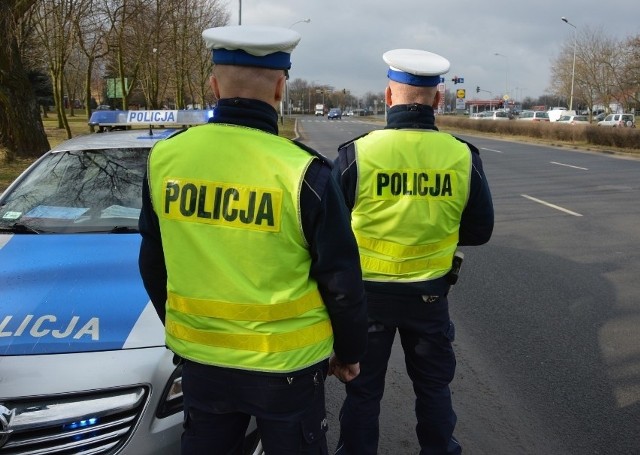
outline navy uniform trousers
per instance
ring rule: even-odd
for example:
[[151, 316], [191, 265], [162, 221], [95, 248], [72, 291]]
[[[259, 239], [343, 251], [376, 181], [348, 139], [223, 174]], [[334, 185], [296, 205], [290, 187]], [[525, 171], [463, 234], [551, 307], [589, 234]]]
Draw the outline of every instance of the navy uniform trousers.
[[335, 453], [341, 455], [375, 455], [378, 447], [380, 403], [383, 396], [388, 362], [397, 330], [404, 352], [407, 372], [413, 384], [415, 395], [416, 434], [421, 448], [420, 455], [461, 454], [461, 447], [453, 436], [456, 419], [452, 404], [449, 386], [454, 377], [456, 361], [452, 345], [454, 338], [454, 327], [449, 317], [447, 296], [393, 295], [368, 292], [368, 300], [370, 320], [366, 357], [360, 363], [361, 371], [358, 377], [345, 385], [347, 394], [340, 413], [340, 439]]
[[328, 368], [328, 361], [324, 361], [314, 367], [286, 376], [270, 375], [205, 365], [186, 360], [183, 369], [183, 384], [185, 420], [182, 438], [182, 455], [241, 455], [243, 451], [243, 441], [251, 416], [255, 416], [263, 447], [267, 454], [290, 455], [308, 454], [313, 455], [327, 455], [326, 433], [327, 429], [324, 386]]

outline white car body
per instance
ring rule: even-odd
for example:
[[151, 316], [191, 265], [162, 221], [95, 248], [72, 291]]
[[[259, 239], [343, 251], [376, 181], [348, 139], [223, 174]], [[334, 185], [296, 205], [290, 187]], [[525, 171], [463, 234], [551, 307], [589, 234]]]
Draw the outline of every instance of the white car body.
[[547, 112], [543, 111], [535, 111], [525, 110], [527, 111], [522, 111], [516, 121], [544, 122], [549, 122], [549, 116]]
[[549, 122], [554, 122], [558, 120], [561, 116], [570, 115], [576, 115], [576, 112], [573, 110], [568, 110], [567, 108], [563, 107], [553, 107], [553, 108], [547, 111], [549, 118]]
[[635, 118], [633, 114], [609, 114], [603, 120], [598, 122], [596, 126], [615, 127], [635, 127]]
[[481, 114], [483, 114], [480, 118], [480, 119], [485, 120], [494, 120], [499, 121], [510, 120], [509, 115], [506, 111], [502, 110], [496, 110], [494, 111], [486, 111]]
[[582, 125], [586, 125], [590, 124], [588, 116], [584, 115], [563, 115], [555, 122], [559, 124]]

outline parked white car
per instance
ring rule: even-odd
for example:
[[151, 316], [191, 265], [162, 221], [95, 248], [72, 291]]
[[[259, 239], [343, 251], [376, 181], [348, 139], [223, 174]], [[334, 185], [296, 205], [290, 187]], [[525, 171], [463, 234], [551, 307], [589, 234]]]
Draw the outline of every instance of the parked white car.
[[548, 112], [544, 111], [532, 111], [526, 110], [528, 111], [522, 111], [517, 119], [519, 121], [543, 122], [549, 122], [549, 116]]
[[633, 114], [609, 114], [603, 120], [598, 122], [596, 126], [615, 127], [635, 127], [635, 118]]
[[483, 120], [510, 120], [509, 115], [506, 111], [502, 110], [497, 110], [493, 111], [486, 111], [481, 114], [484, 114], [480, 118]]
[[572, 125], [586, 125], [590, 123], [587, 115], [562, 115], [557, 121], [557, 123], [562, 124], [564, 123]]

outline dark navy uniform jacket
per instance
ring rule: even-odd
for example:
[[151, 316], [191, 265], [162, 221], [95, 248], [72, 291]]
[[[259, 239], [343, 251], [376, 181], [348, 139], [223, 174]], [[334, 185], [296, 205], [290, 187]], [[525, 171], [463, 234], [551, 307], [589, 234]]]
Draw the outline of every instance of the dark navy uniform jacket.
[[[312, 261], [310, 276], [316, 280], [331, 319], [334, 335], [334, 349], [339, 360], [346, 363], [357, 363], [364, 354], [367, 338], [367, 311], [357, 246], [349, 222], [349, 214], [338, 186], [331, 174], [331, 163], [312, 150], [297, 144], [320, 158], [312, 161], [305, 175], [300, 199], [302, 226], [309, 248]], [[151, 205], [148, 180], [145, 174], [143, 189], [143, 200], [139, 223], [139, 227], [142, 238], [139, 260], [140, 269], [145, 287], [160, 317], [164, 323], [167, 278], [158, 219]], [[236, 98], [219, 100], [211, 122], [240, 125], [257, 129], [273, 134], [278, 134], [278, 115], [272, 106], [260, 101]]]
[[[480, 245], [488, 242], [492, 234], [494, 222], [494, 213], [491, 195], [488, 183], [484, 173], [479, 151], [475, 146], [457, 138], [468, 145], [472, 156], [472, 168], [469, 198], [461, 219], [458, 245], [463, 246]], [[415, 129], [436, 130], [434, 110], [431, 106], [416, 104], [392, 106], [388, 112], [386, 129]], [[354, 142], [357, 138], [340, 146], [338, 152], [338, 157], [335, 161], [333, 172], [343, 192], [348, 208], [353, 209], [357, 192], [358, 173], [357, 164], [355, 160], [355, 147]], [[365, 287], [367, 291], [383, 293], [408, 294], [442, 294], [447, 292], [449, 287], [446, 277], [434, 280], [415, 283], [380, 283], [365, 281]]]

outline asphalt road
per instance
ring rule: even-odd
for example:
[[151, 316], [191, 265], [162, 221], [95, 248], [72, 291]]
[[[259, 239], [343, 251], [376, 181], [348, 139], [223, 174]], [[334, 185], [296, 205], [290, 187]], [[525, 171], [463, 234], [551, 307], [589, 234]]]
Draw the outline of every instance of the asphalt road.
[[[460, 281], [451, 293], [451, 314], [456, 326], [457, 373], [452, 388], [458, 419], [457, 434], [467, 455], [529, 454], [640, 454], [640, 160], [568, 149], [520, 143], [491, 138], [464, 137], [480, 148], [495, 205], [496, 223], [493, 239], [485, 246], [463, 249], [465, 257]], [[413, 392], [405, 374], [403, 356], [395, 349], [389, 368], [381, 421], [380, 454], [411, 454], [419, 451], [414, 435]], [[302, 116], [298, 123], [302, 141], [333, 159], [337, 145], [381, 125], [350, 118], [331, 120]], [[344, 394], [341, 384], [331, 377], [328, 386], [329, 438], [330, 450], [334, 449], [338, 430], [337, 414]]]

